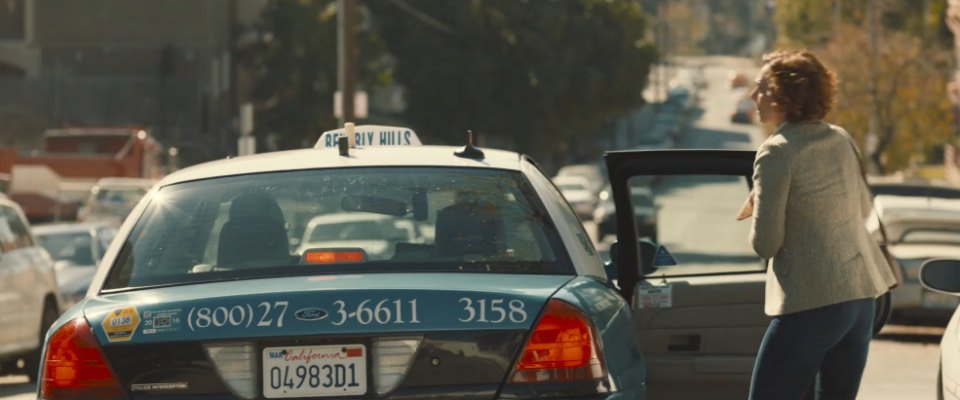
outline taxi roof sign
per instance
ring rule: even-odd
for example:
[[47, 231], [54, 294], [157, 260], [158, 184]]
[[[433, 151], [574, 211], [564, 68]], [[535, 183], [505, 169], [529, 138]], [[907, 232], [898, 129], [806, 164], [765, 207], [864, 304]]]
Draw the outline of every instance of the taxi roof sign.
[[[421, 146], [421, 142], [415, 132], [411, 128], [392, 126], [370, 125], [358, 125], [354, 129], [355, 146], [361, 147], [404, 146]], [[337, 139], [345, 134], [345, 128], [342, 128], [323, 132], [314, 147], [319, 149], [332, 148], [338, 148]]]

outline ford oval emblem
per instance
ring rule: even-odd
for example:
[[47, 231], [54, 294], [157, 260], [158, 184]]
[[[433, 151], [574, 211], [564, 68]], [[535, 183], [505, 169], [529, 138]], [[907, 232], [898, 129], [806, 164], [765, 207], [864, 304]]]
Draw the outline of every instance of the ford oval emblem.
[[295, 316], [298, 320], [305, 321], [317, 321], [325, 319], [329, 315], [324, 309], [312, 307], [310, 308], [304, 308], [296, 311]]

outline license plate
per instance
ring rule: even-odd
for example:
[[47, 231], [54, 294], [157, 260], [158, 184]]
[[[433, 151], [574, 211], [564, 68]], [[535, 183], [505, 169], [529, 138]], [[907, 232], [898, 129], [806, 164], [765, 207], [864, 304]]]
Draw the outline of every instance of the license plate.
[[271, 347], [263, 349], [263, 390], [265, 398], [318, 397], [362, 395], [367, 391], [366, 347], [360, 344], [346, 345]]
[[958, 305], [958, 298], [954, 296], [935, 292], [925, 291], [923, 293], [923, 304], [925, 308], [940, 309], [955, 309]]

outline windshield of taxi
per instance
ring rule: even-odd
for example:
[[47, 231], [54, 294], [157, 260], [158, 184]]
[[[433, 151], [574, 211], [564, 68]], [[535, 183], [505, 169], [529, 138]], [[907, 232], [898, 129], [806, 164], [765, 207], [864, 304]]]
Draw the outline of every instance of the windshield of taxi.
[[171, 185], [160, 190], [150, 203], [125, 243], [104, 288], [112, 289], [262, 276], [370, 272], [466, 272], [572, 274], [574, 270], [565, 254], [557, 232], [532, 189], [519, 172], [449, 168], [356, 168], [348, 169], [296, 171], [228, 177]]

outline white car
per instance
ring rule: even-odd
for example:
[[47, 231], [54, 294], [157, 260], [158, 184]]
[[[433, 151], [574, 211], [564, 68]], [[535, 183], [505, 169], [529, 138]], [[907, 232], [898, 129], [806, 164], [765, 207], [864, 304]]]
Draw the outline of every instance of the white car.
[[[936, 391], [938, 399], [945, 399], [956, 400], [960, 399], [960, 358], [960, 332], [957, 327], [960, 323], [960, 311], [954, 311], [943, 335], [940, 345], [940, 365]], [[954, 296], [960, 296], [960, 259], [938, 259], [927, 261], [922, 267], [920, 273], [920, 280], [925, 287], [933, 291]]]
[[53, 261], [46, 251], [36, 244], [25, 216], [18, 205], [0, 194], [0, 373], [6, 374], [21, 370], [29, 375], [31, 380], [36, 380], [41, 347], [44, 336], [63, 308], [60, 303]]
[[594, 193], [591, 187], [591, 182], [586, 178], [582, 176], [572, 175], [563, 175], [552, 178], [554, 184], [581, 219], [586, 220], [593, 218], [593, 213], [598, 203], [598, 195]]
[[[875, 209], [884, 223], [889, 241], [889, 249], [899, 262], [905, 282], [891, 293], [892, 320], [902, 323], [943, 324], [960, 302], [955, 297], [924, 289], [920, 283], [919, 276], [920, 267], [926, 260], [938, 258], [960, 258], [960, 200], [946, 198], [906, 195], [877, 194], [874, 199]], [[867, 225], [869, 230], [878, 236], [876, 218], [870, 218]]]
[[572, 164], [560, 168], [557, 172], [556, 177], [562, 177], [573, 176], [585, 178], [589, 183], [589, 188], [593, 193], [598, 194], [604, 186], [607, 180], [606, 174], [600, 166], [593, 164]]
[[90, 193], [83, 207], [78, 213], [78, 220], [84, 222], [107, 222], [119, 226], [134, 207], [156, 182], [152, 179], [134, 178], [102, 178], [97, 181], [96, 185], [91, 188]]
[[63, 224], [40, 225], [33, 228], [34, 235], [40, 245], [45, 248], [54, 260], [58, 285], [64, 307], [69, 308], [84, 297], [95, 272], [97, 265], [116, 234], [116, 228], [106, 223], [71, 223]]
[[297, 254], [301, 254], [312, 248], [361, 248], [365, 249], [370, 259], [375, 260], [387, 259], [394, 254], [394, 244], [399, 243], [417, 243], [421, 241], [417, 227], [412, 221], [381, 214], [365, 213], [338, 213], [318, 216], [311, 219], [304, 232]]

